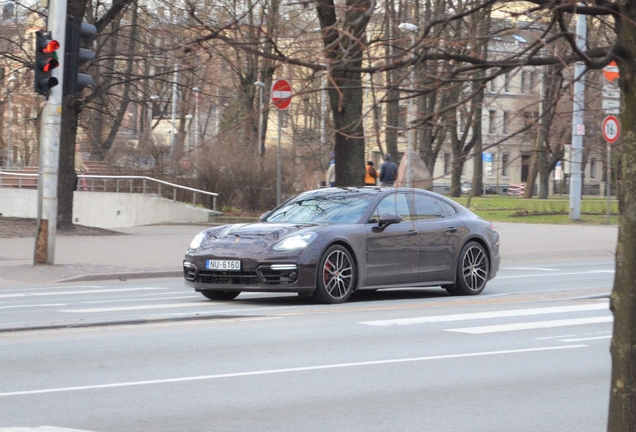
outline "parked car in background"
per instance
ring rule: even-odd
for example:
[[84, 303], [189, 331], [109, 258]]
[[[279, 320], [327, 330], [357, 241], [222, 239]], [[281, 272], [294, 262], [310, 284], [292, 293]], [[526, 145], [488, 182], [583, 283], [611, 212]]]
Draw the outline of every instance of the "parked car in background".
[[[484, 183], [482, 183], [482, 193], [485, 194], [495, 194], [496, 192], [496, 187], [492, 185]], [[461, 193], [464, 194], [470, 194], [472, 190], [472, 183], [470, 182], [466, 182], [461, 185]]]
[[452, 295], [476, 295], [482, 292], [488, 281], [496, 276], [500, 263], [498, 234], [491, 224], [455, 202], [439, 194], [419, 189], [418, 188], [330, 188], [314, 190], [300, 194], [262, 216], [258, 222], [228, 225], [206, 229], [197, 235], [186, 252], [183, 262], [185, 284], [212, 300], [232, 300], [243, 291], [260, 292], [294, 292], [311, 297], [318, 303], [343, 303], [356, 291], [403, 287], [440, 286]]

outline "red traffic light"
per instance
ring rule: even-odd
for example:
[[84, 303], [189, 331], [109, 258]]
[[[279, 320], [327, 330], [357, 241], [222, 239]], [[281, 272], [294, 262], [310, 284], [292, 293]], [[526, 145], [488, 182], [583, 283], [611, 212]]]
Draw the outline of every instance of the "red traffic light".
[[55, 59], [51, 59], [47, 62], [40, 64], [40, 66], [41, 70], [46, 73], [50, 72], [53, 69], [59, 66], [59, 61]]
[[43, 47], [41, 51], [45, 54], [49, 54], [54, 53], [57, 49], [61, 48], [60, 47], [59, 43], [55, 40], [51, 40], [47, 42], [46, 40], [42, 42], [46, 43], [44, 47]]
[[52, 76], [52, 71], [60, 65], [56, 51], [60, 48], [60, 44], [49, 35], [39, 30], [36, 34], [36, 48], [34, 66], [34, 88], [35, 92], [48, 97], [53, 87], [57, 86], [59, 82], [57, 77]]

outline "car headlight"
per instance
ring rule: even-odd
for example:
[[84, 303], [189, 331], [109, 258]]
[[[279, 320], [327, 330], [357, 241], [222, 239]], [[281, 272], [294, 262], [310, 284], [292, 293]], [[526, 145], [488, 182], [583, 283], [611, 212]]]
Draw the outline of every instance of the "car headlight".
[[293, 250], [302, 249], [306, 247], [316, 238], [316, 234], [313, 232], [308, 233], [293, 235], [283, 240], [274, 246], [272, 250], [281, 251], [289, 251]]
[[190, 245], [190, 249], [198, 249], [201, 245], [206, 236], [206, 231], [202, 231], [195, 236]]

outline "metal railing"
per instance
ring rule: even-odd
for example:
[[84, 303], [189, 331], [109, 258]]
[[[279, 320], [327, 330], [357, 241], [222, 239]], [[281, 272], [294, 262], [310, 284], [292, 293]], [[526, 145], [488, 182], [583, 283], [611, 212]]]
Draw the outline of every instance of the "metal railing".
[[[116, 192], [151, 194], [156, 193], [159, 197], [163, 197], [164, 189], [163, 187], [172, 188], [172, 198], [173, 202], [190, 202], [184, 199], [178, 200], [179, 191], [188, 192], [192, 192], [192, 205], [197, 206], [197, 194], [211, 196], [213, 201], [212, 210], [216, 211], [217, 207], [217, 193], [192, 188], [145, 176], [90, 175], [80, 174], [78, 177], [77, 191]], [[17, 187], [20, 188], [26, 187], [23, 182], [28, 179], [31, 186], [36, 185], [39, 174], [33, 173], [25, 174], [2, 171], [0, 171], [0, 187], [3, 187], [3, 180], [2, 176], [8, 176], [17, 177], [18, 180]], [[32, 182], [33, 178], [37, 181]], [[13, 184], [10, 186], [17, 186]]]

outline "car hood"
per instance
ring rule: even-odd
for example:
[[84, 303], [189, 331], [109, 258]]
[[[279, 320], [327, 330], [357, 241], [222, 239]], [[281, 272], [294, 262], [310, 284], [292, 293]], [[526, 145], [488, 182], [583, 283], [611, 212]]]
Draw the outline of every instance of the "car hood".
[[243, 248], [258, 249], [264, 249], [274, 245], [284, 238], [297, 233], [318, 229], [319, 225], [313, 224], [273, 223], [268, 223], [256, 222], [258, 223], [239, 224], [229, 225], [208, 229], [206, 232], [206, 236], [201, 245], [200, 249], [221, 248], [226, 248], [230, 247], [239, 249]]

